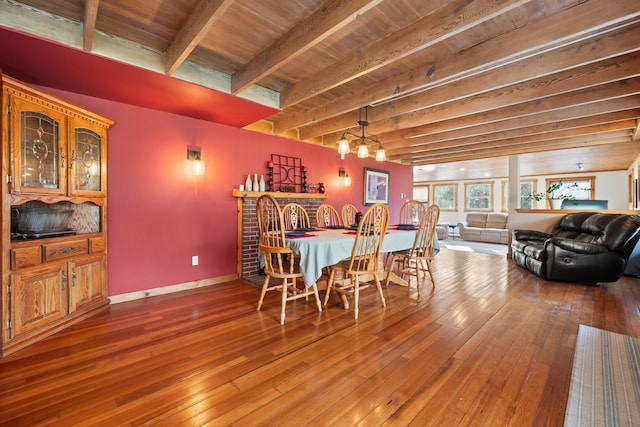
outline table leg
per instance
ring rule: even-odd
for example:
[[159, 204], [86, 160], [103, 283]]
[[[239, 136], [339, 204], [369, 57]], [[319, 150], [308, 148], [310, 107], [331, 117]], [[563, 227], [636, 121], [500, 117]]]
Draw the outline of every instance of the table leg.
[[385, 283], [388, 275], [388, 277], [390, 282], [391, 282], [395, 283], [401, 286], [408, 287], [409, 283], [404, 279], [391, 270], [392, 271], [386, 271], [382, 272], [383, 279], [380, 281], [384, 280]]
[[[344, 309], [347, 310], [349, 309], [349, 302], [347, 296], [344, 294], [339, 292], [335, 292], [339, 297]], [[337, 270], [334, 277], [334, 288], [337, 282], [344, 283], [345, 279], [343, 275], [343, 271]], [[324, 279], [317, 281], [319, 287], [321, 282], [325, 289], [327, 289], [328, 281]]]
[[[379, 272], [378, 276], [381, 283], [386, 283], [387, 277], [389, 278], [389, 281], [405, 287], [409, 286], [409, 283], [393, 271], [393, 264], [389, 265], [389, 270], [386, 270], [386, 263], [384, 260], [379, 266]], [[380, 257], [383, 259], [386, 257]]]

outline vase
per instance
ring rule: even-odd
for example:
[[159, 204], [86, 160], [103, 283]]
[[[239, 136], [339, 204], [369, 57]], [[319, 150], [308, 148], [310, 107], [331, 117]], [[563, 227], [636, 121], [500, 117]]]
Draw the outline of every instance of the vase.
[[318, 186], [317, 191], [318, 189], [318, 193], [323, 194], [325, 193], [325, 188], [323, 183], [319, 183]]
[[264, 177], [262, 174], [259, 183], [259, 191], [261, 192], [265, 192], [265, 184]]
[[259, 183], [257, 178], [257, 174], [254, 174], [253, 187], [253, 191], [259, 191]]
[[245, 190], [249, 192], [252, 191], [253, 188], [252, 183], [251, 176], [249, 173], [245, 182]]
[[549, 199], [549, 201], [551, 209], [556, 210], [562, 209], [561, 208], [563, 199]]

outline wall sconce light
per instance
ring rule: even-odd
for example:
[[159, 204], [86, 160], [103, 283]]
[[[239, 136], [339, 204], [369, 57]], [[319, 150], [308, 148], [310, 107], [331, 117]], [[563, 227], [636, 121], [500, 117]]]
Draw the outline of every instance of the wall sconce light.
[[204, 164], [201, 158], [201, 148], [194, 146], [187, 146], [187, 159], [193, 162], [192, 166], [194, 175], [197, 176], [202, 176], [204, 173]]
[[583, 163], [581, 162], [577, 162], [579, 163], [576, 163], [578, 170], [582, 171], [583, 169]]
[[351, 185], [351, 179], [347, 172], [342, 168], [340, 168], [339, 171], [339, 177], [343, 178], [344, 181], [343, 182], [345, 187], [350, 187]]

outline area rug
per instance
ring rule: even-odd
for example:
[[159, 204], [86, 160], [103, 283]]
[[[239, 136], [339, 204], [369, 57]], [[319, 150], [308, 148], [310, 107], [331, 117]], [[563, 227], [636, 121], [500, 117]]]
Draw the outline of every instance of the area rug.
[[579, 325], [571, 378], [568, 402], [565, 417], [565, 426], [640, 426], [640, 339], [583, 325]]
[[459, 251], [472, 252], [493, 255], [499, 255], [504, 256], [507, 254], [508, 246], [506, 245], [470, 241], [446, 239], [448, 240], [440, 240], [439, 242], [441, 249], [444, 248]]

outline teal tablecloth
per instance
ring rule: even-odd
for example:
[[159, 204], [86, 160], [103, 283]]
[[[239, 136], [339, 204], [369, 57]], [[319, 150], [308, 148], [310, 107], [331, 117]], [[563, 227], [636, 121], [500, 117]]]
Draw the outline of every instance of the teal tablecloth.
[[[300, 258], [300, 266], [306, 286], [311, 286], [321, 277], [323, 268], [334, 265], [340, 261], [350, 257], [355, 239], [355, 234], [349, 234], [344, 230], [324, 230], [311, 232], [315, 236], [291, 239], [287, 239], [287, 244]], [[410, 230], [394, 230], [390, 229], [384, 238], [381, 250], [383, 252], [391, 252], [412, 248], [415, 239], [416, 231]], [[439, 244], [436, 236], [434, 253], [439, 253]]]

